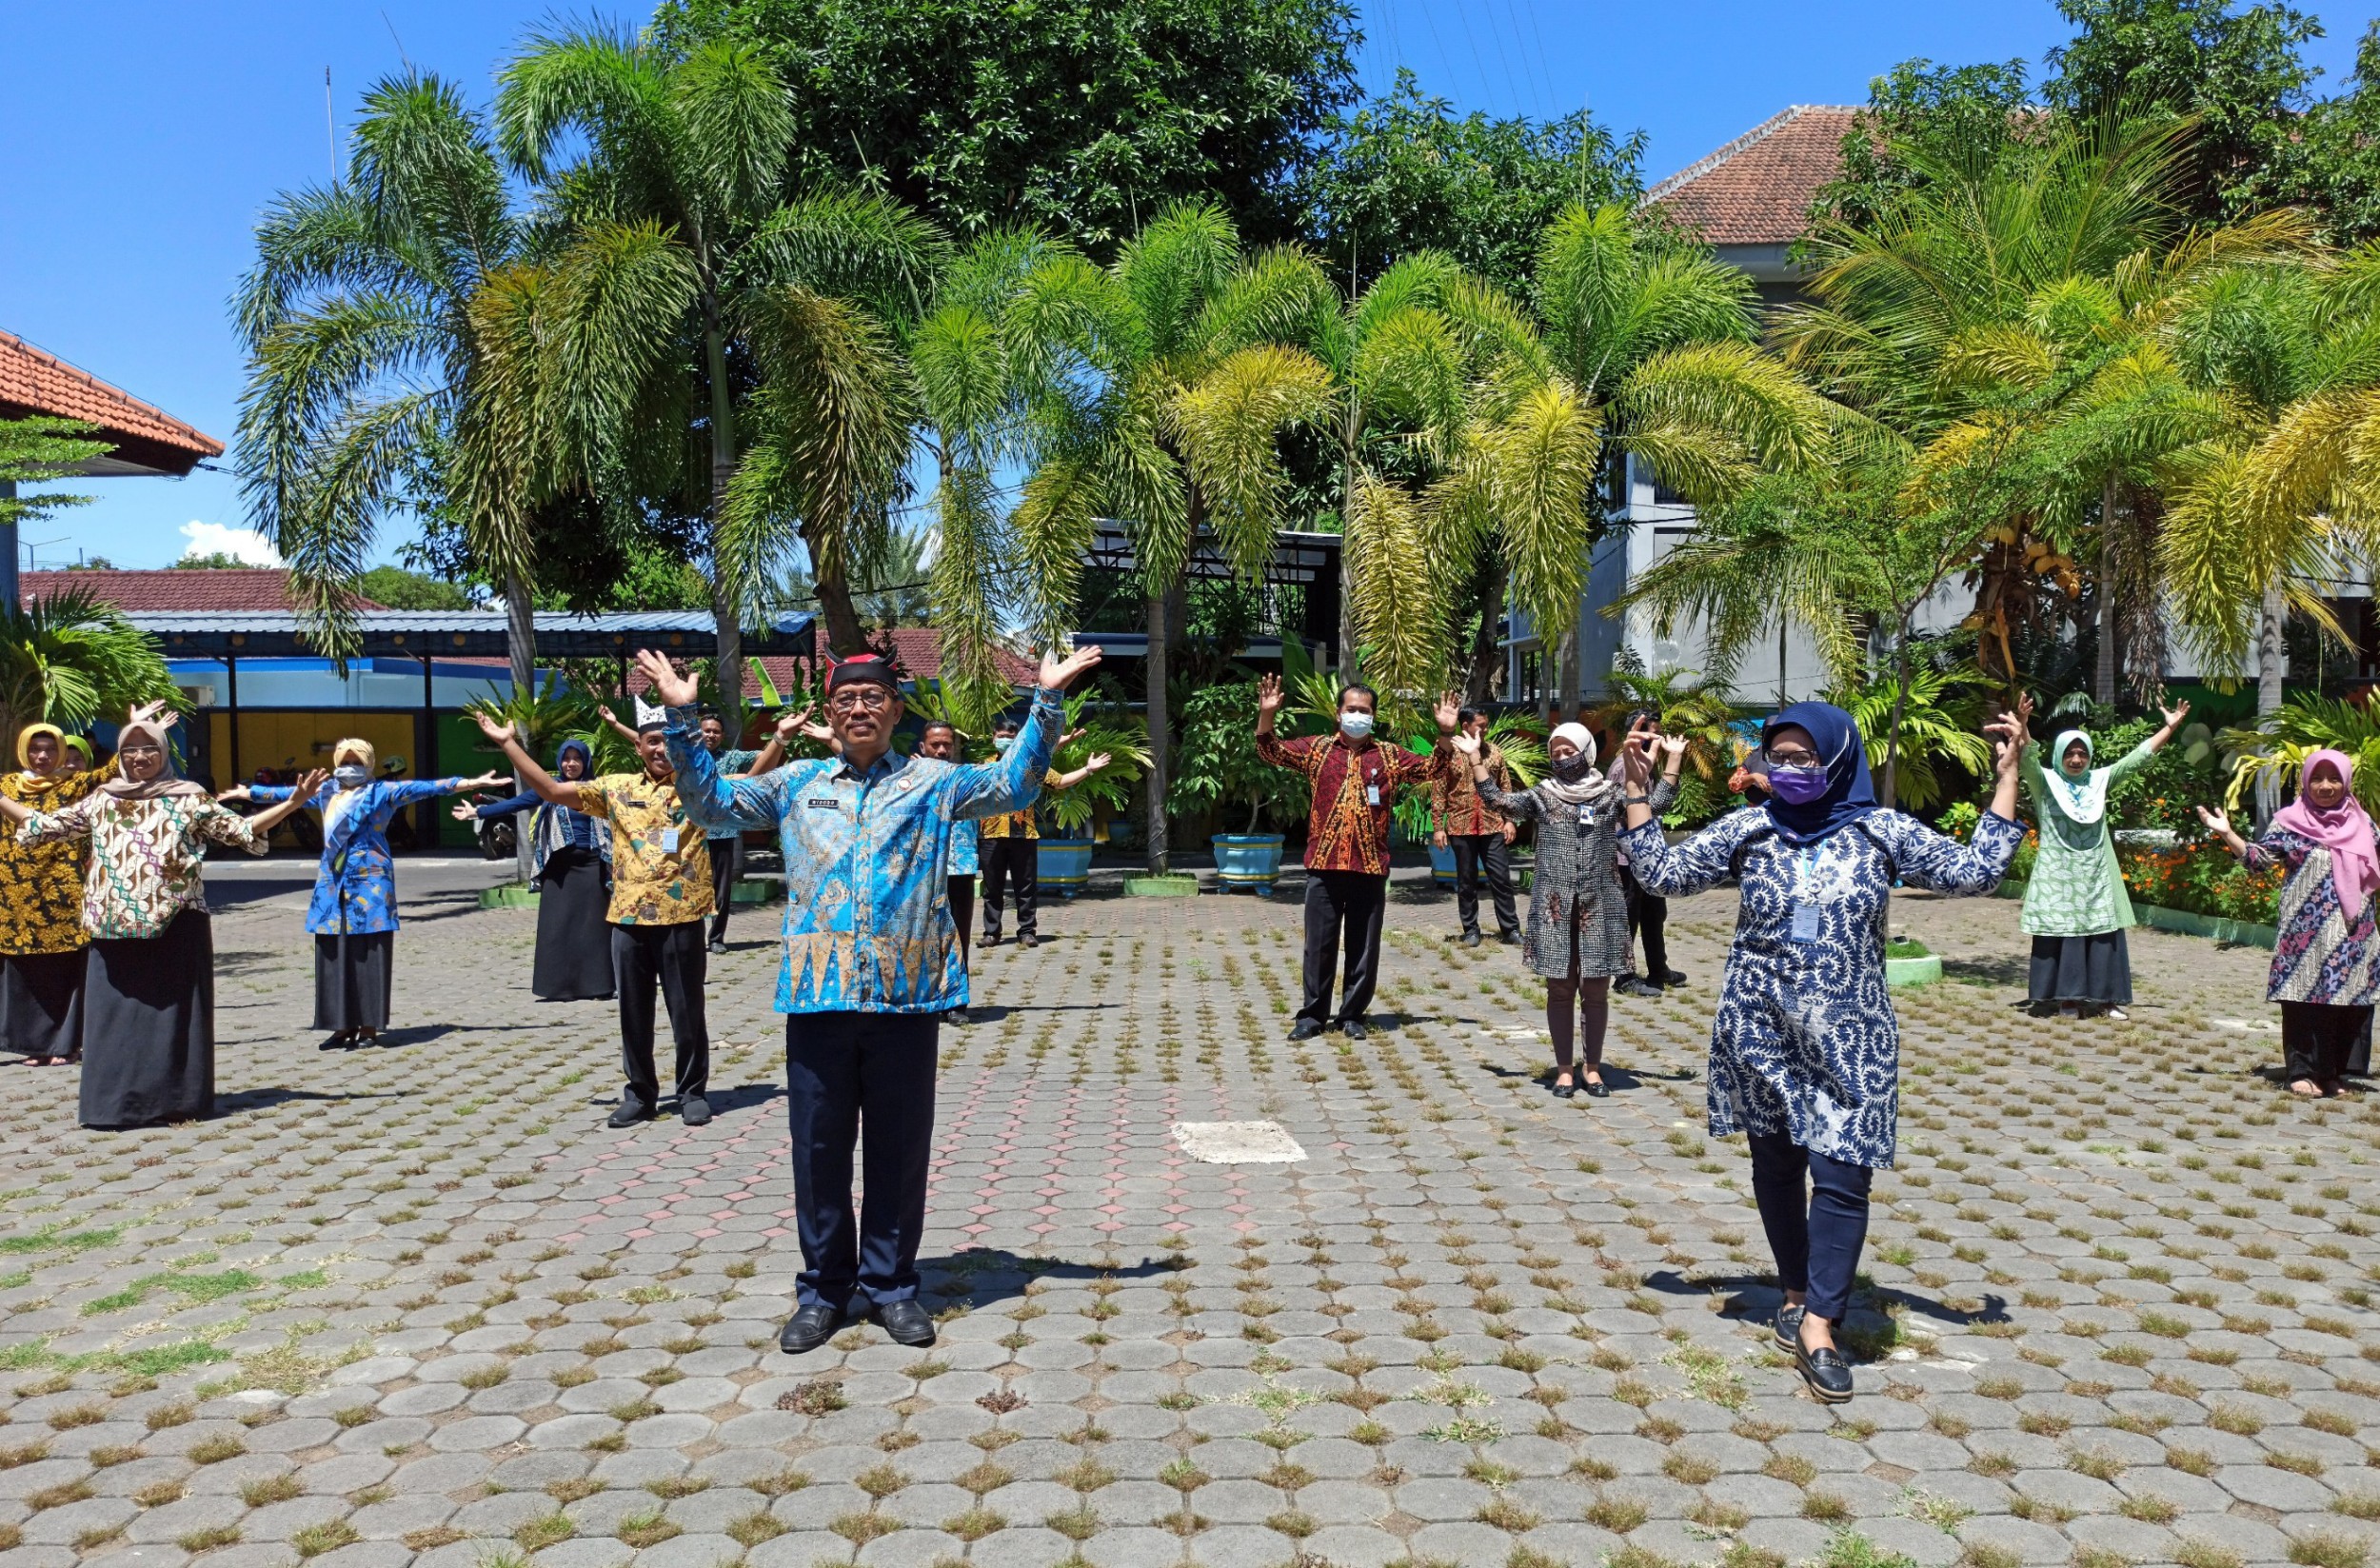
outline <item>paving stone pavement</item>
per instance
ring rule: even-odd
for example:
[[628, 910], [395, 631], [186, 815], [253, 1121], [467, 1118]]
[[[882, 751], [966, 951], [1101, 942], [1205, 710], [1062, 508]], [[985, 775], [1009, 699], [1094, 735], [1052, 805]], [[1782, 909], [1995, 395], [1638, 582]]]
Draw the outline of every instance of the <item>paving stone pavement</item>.
[[[1547, 1096], [1540, 989], [1505, 948], [1455, 948], [1447, 901], [1400, 881], [1372, 1040], [1287, 1042], [1299, 956], [1293, 899], [1085, 900], [1045, 907], [1046, 945], [979, 956], [979, 1023], [946, 1030], [925, 1268], [943, 1339], [922, 1354], [858, 1326], [801, 1359], [774, 1348], [796, 1269], [766, 914], [712, 970], [716, 1122], [605, 1129], [618, 1071], [608, 1006], [534, 1003], [526, 991], [533, 914], [471, 908], [466, 894], [407, 900], [390, 1043], [366, 1052], [318, 1051], [297, 899], [242, 903], [218, 917], [221, 1116], [208, 1123], [110, 1135], [76, 1129], [70, 1072], [7, 1068], [0, 1106], [0, 1566], [514, 1568], [806, 1568], [810, 1564], [1916, 1564], [2362, 1568], [2380, 1504], [2364, 1432], [2380, 1425], [2371, 1109], [2295, 1103], [2268, 1077], [2277, 1047], [2257, 952], [2136, 931], [2139, 1005], [2129, 1024], [2026, 1017], [2014, 904], [1904, 898], [1894, 921], [1949, 958], [1950, 982], [1904, 997], [1903, 1162], [1878, 1181], [1855, 1401], [1835, 1412], [1812, 1402], [1763, 1330], [1775, 1301], [1741, 1152], [1704, 1138], [1700, 1063], [1733, 901], [1717, 894], [1674, 905], [1673, 959], [1693, 980], [1659, 1002], [1616, 1001], [1608, 1101]], [[1176, 1121], [1278, 1121], [1307, 1152], [1293, 1164], [1201, 1165], [1174, 1142]]]

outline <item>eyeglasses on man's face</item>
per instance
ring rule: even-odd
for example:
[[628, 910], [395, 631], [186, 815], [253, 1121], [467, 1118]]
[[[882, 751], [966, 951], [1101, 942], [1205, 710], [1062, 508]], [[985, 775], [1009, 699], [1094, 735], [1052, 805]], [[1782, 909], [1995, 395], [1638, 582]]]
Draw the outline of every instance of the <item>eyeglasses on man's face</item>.
[[829, 699], [829, 710], [838, 713], [850, 713], [863, 710], [873, 712], [887, 710], [892, 701], [892, 694], [880, 687], [864, 687], [837, 694]]

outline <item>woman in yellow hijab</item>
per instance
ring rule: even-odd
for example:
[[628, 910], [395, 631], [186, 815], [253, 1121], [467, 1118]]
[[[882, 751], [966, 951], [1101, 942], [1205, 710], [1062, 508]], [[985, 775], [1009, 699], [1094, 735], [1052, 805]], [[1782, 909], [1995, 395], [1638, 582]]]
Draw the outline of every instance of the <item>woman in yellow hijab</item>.
[[[0, 1050], [22, 1053], [28, 1064], [54, 1066], [81, 1055], [86, 932], [81, 917], [83, 884], [78, 845], [66, 842], [26, 847], [10, 833], [0, 833]], [[0, 778], [0, 795], [44, 811], [57, 811], [86, 797], [112, 775], [113, 767], [76, 769], [67, 735], [56, 725], [41, 722], [25, 727], [16, 738], [17, 770]]]

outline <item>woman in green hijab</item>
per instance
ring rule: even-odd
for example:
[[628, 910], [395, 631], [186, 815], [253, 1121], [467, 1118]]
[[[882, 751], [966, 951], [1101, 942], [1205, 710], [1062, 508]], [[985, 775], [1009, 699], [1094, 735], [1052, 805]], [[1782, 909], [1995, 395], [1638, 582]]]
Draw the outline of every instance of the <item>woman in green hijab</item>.
[[2126, 930], [2134, 921], [2113, 846], [2106, 803], [2112, 786], [2145, 763], [2170, 740], [2190, 711], [2186, 701], [2174, 709], [2161, 709], [2165, 724], [2115, 763], [2094, 767], [2094, 746], [2086, 732], [2073, 728], [2060, 733], [2051, 746], [2052, 766], [2045, 766], [2037, 743], [2027, 750], [2025, 775], [2039, 833], [2039, 846], [2023, 904], [2021, 928], [2033, 938], [2028, 994], [2037, 1016], [2053, 1006], [2067, 1018], [2103, 1014], [2121, 1020], [2132, 996]]

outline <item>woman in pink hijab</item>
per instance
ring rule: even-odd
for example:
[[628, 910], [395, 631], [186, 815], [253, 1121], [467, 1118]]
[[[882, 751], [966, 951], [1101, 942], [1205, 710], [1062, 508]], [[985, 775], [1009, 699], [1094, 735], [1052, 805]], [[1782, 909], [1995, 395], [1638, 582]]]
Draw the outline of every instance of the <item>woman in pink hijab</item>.
[[2203, 822], [2251, 869], [2281, 863], [2288, 870], [2279, 903], [2279, 928], [2267, 996], [2282, 1007], [2283, 1040], [2291, 1091], [2309, 1098], [2342, 1094], [2347, 1058], [2380, 998], [2380, 924], [2375, 924], [2375, 893], [2380, 893], [2380, 858], [2371, 819], [2351, 791], [2354, 763], [2339, 751], [2320, 748], [2304, 759], [2298, 800], [2275, 815], [2259, 842], [2249, 844], [2234, 831], [2224, 813], [2200, 807]]

